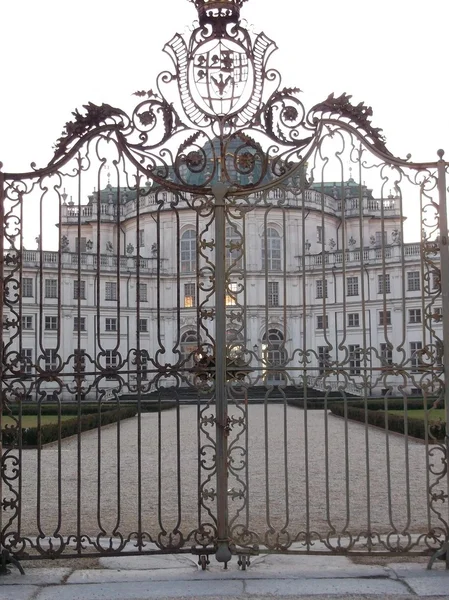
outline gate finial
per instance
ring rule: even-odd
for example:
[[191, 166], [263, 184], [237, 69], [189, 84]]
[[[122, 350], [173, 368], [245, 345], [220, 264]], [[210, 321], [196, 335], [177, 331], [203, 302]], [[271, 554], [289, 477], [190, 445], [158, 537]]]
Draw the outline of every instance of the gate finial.
[[241, 7], [246, 0], [188, 0], [193, 3], [194, 3], [197, 9], [199, 17], [199, 21], [201, 25], [215, 21], [216, 19], [225, 20], [229, 22], [235, 22], [239, 20]]

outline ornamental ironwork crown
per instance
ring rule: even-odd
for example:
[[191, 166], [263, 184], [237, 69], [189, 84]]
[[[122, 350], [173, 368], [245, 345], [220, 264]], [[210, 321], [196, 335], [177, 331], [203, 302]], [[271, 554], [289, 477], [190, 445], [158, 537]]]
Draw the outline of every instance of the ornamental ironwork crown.
[[203, 24], [217, 18], [224, 19], [231, 21], [238, 21], [240, 16], [240, 10], [243, 4], [246, 0], [188, 0], [197, 6], [200, 24]]

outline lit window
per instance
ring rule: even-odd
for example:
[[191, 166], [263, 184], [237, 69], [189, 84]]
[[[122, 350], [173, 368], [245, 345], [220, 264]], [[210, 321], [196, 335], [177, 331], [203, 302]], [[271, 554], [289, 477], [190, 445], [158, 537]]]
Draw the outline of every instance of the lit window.
[[45, 330], [57, 330], [58, 328], [58, 318], [55, 316], [46, 316], [44, 321], [45, 325]]
[[58, 281], [55, 279], [45, 279], [45, 297], [48, 298], [57, 298], [58, 294]]
[[184, 307], [187, 308], [191, 308], [195, 306], [196, 302], [196, 285], [193, 283], [188, 283], [184, 285]]
[[267, 296], [268, 306], [271, 307], [275, 307], [279, 306], [279, 283], [277, 282], [268, 282], [267, 290], [268, 298]]
[[378, 275], [378, 293], [381, 294], [385, 294], [390, 293], [390, 275], [388, 274], [383, 275], [382, 273], [382, 275]]
[[359, 313], [349, 313], [348, 316], [348, 327], [359, 327]]
[[236, 283], [229, 283], [228, 288], [228, 292], [229, 292], [226, 296], [226, 305], [229, 306], [235, 306], [236, 304], [236, 295], [238, 291], [238, 284]]
[[358, 287], [358, 277], [348, 277], [347, 280], [347, 295], [350, 296], [356, 296], [359, 294]]
[[117, 331], [117, 318], [106, 318], [105, 321], [105, 331], [109, 332], [113, 332]]
[[422, 322], [421, 315], [421, 309], [409, 309], [409, 323], [412, 324], [420, 323]]
[[407, 273], [408, 287], [408, 291], [419, 291], [420, 289], [420, 275], [419, 271], [413, 271]]

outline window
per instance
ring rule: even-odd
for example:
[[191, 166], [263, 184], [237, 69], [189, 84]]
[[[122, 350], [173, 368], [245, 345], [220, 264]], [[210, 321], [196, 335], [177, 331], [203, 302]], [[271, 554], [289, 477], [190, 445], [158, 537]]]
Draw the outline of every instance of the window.
[[268, 269], [268, 271], [281, 271], [281, 238], [276, 229], [269, 227], [266, 231], [266, 236], [264, 233], [262, 240], [262, 263], [263, 269]]
[[440, 269], [437, 269], [432, 272], [432, 289], [435, 290], [439, 290], [441, 285], [441, 273]]
[[318, 346], [318, 364], [319, 374], [322, 375], [326, 374], [329, 364], [330, 357], [329, 352], [329, 347], [325, 346]]
[[147, 284], [141, 283], [140, 283], [138, 287], [138, 301], [143, 302], [147, 302], [148, 300], [147, 288]]
[[324, 286], [323, 284], [323, 280], [317, 280], [316, 283], [316, 298], [320, 299], [324, 297], [325, 298], [329, 297], [328, 296], [327, 284], [327, 280], [324, 280]]
[[142, 333], [144, 333], [148, 332], [148, 319], [139, 319], [138, 326], [138, 331]]
[[267, 291], [268, 296], [267, 298], [267, 302], [269, 307], [275, 307], [279, 306], [279, 283], [277, 282], [268, 282]]
[[408, 291], [419, 291], [420, 289], [420, 275], [419, 271], [412, 271], [407, 273], [408, 289]]
[[21, 372], [25, 375], [31, 375], [33, 371], [32, 367], [33, 357], [33, 350], [30, 348], [23, 348], [20, 354], [21, 358], [20, 364], [20, 368]]
[[106, 282], [105, 285], [105, 300], [110, 301], [116, 301], [117, 299], [117, 283], [115, 282]]
[[317, 240], [318, 244], [323, 244], [323, 227], [321, 226], [317, 226]]
[[271, 329], [263, 336], [263, 344], [262, 346], [263, 350], [264, 364], [269, 370], [265, 371], [267, 378], [267, 382], [278, 382], [283, 380], [283, 372], [272, 370], [273, 367], [277, 367], [283, 365], [285, 361], [284, 337], [281, 331], [275, 329]]
[[75, 238], [75, 251], [77, 254], [80, 250], [81, 253], [85, 253], [86, 251], [86, 237], [78, 238], [79, 237]]
[[73, 322], [73, 330], [76, 331], [86, 331], [86, 318], [84, 317], [74, 317]]
[[381, 246], [382, 244], [386, 245], [387, 243], [387, 232], [385, 231], [377, 231], [375, 234], [376, 244], [377, 246]]
[[193, 283], [188, 283], [184, 285], [184, 307], [187, 308], [191, 308], [195, 306], [196, 304], [196, 285]]
[[181, 255], [180, 259], [181, 267], [181, 272], [185, 273], [196, 272], [197, 239], [195, 230], [189, 229], [182, 235], [181, 240], [181, 244], [180, 249]]
[[74, 371], [79, 373], [83, 373], [84, 372], [86, 368], [85, 361], [85, 350], [83, 349], [75, 349], [74, 352]]
[[[115, 370], [117, 366], [117, 351], [113, 350], [106, 350], [105, 357], [105, 363], [106, 369], [111, 370]], [[114, 377], [108, 376], [107, 379], [114, 379]]]
[[26, 315], [22, 316], [22, 329], [25, 330], [32, 330], [33, 328], [33, 316], [31, 315]]
[[391, 325], [391, 311], [379, 311], [379, 326], [387, 326]]
[[144, 230], [142, 229], [140, 229], [138, 233], [138, 239], [139, 247], [143, 247], [145, 246], [144, 239]]
[[348, 316], [348, 327], [359, 327], [359, 313], [349, 313]]
[[317, 329], [328, 329], [329, 325], [329, 322], [328, 315], [318, 315], [317, 318]]
[[45, 370], [48, 371], [53, 371], [57, 369], [59, 363], [56, 349], [46, 349], [44, 353], [45, 359]]
[[45, 297], [48, 298], [57, 298], [58, 294], [58, 281], [55, 279], [45, 279]]
[[422, 363], [421, 355], [420, 351], [422, 350], [422, 342], [418, 341], [410, 342], [411, 367], [411, 372], [414, 373], [419, 372], [419, 368]]
[[240, 267], [242, 264], [242, 258], [243, 252], [242, 247], [243, 243], [241, 233], [232, 226], [226, 226], [226, 267], [228, 268], [232, 266], [236, 267]]
[[228, 288], [228, 293], [226, 296], [226, 306], [235, 306], [236, 304], [236, 295], [238, 291], [238, 284], [236, 283], [229, 283]]
[[117, 318], [106, 318], [105, 321], [105, 331], [108, 332], [113, 332], [117, 331]]
[[392, 356], [392, 345], [388, 343], [381, 343], [380, 346], [380, 358], [382, 367], [382, 371], [384, 368], [388, 368], [388, 365], [391, 365], [393, 361]]
[[437, 322], [441, 320], [442, 314], [442, 308], [440, 307], [435, 307], [433, 310], [432, 314], [432, 318]]
[[382, 273], [382, 275], [378, 275], [378, 293], [381, 294], [385, 294], [390, 293], [390, 275], [388, 274], [383, 275]]
[[141, 377], [141, 381], [146, 381], [148, 378], [148, 357], [146, 353], [147, 352], [141, 352], [140, 357]]
[[58, 320], [56, 316], [45, 316], [45, 322], [44, 320], [45, 326], [45, 330], [57, 330], [58, 328]]
[[85, 299], [85, 285], [86, 281], [74, 281], [74, 291], [73, 298], [76, 299]]
[[358, 277], [348, 277], [347, 280], [347, 295], [350, 296], [358, 296], [359, 293], [358, 288]]
[[409, 309], [409, 323], [412, 324], [416, 323], [420, 323], [422, 322], [421, 317], [421, 309]]
[[191, 330], [184, 333], [181, 338], [181, 343], [180, 347], [181, 353], [181, 359], [182, 359], [184, 368], [189, 369], [194, 366], [194, 353], [198, 351], [198, 345], [197, 332]]
[[360, 367], [361, 363], [360, 356], [360, 345], [358, 344], [348, 345], [349, 353], [349, 369], [350, 375], [360, 375]]
[[23, 297], [33, 297], [33, 279], [31, 278], [23, 278], [22, 283], [22, 293]]

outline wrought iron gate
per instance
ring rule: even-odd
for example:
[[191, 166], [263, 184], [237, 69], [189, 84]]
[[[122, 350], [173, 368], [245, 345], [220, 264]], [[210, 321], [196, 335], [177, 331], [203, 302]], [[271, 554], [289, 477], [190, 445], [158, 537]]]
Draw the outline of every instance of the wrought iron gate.
[[[371, 125], [371, 108], [351, 105], [348, 95], [332, 96], [306, 112], [297, 89], [282, 88], [280, 74], [266, 66], [275, 44], [263, 34], [252, 36], [240, 23], [241, 0], [195, 1], [200, 22], [188, 41], [178, 34], [165, 46], [176, 68], [159, 76], [156, 91], [136, 92], [141, 100], [131, 116], [108, 105], [86, 105], [66, 126], [48, 166], [25, 173], [0, 173], [2, 241], [2, 407], [1, 546], [18, 558], [59, 557], [121, 553], [196, 552], [205, 566], [208, 553], [226, 564], [232, 554], [249, 555], [262, 551], [317, 552], [445, 552], [449, 534], [446, 418], [433, 418], [449, 411], [444, 376], [448, 363], [449, 259], [447, 242], [446, 163], [441, 151], [437, 161], [418, 165], [391, 155], [379, 130]], [[423, 418], [413, 419], [414, 396], [419, 398]]]

